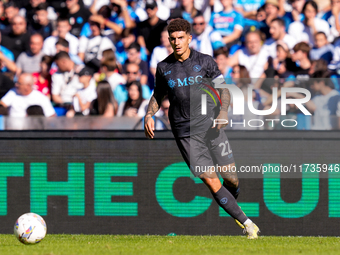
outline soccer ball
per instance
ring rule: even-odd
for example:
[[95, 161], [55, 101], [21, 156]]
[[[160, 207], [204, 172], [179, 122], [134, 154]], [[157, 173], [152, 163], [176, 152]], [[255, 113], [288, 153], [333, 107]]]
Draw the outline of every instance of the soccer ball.
[[14, 233], [18, 240], [24, 244], [33, 244], [38, 243], [45, 237], [47, 230], [46, 224], [43, 218], [37, 214], [33, 213], [27, 213], [22, 215], [17, 219], [17, 220], [14, 226]]

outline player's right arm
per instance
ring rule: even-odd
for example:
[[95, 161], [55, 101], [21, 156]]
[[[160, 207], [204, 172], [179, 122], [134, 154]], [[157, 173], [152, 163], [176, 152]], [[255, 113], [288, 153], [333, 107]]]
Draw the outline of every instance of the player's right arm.
[[163, 99], [166, 94], [165, 85], [166, 87], [166, 82], [163, 75], [163, 71], [162, 73], [157, 65], [157, 68], [155, 80], [155, 85], [154, 92], [150, 100], [146, 114], [144, 118], [144, 129], [146, 137], [152, 139], [154, 138], [154, 129], [155, 124], [153, 118], [152, 118], [159, 109], [161, 105], [161, 103]]

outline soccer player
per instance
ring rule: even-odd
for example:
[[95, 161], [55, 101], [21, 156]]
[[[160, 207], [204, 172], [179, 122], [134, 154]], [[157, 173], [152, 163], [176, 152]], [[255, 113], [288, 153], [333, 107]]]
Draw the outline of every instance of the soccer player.
[[[230, 100], [230, 94], [227, 88], [219, 89], [221, 105], [215, 105], [216, 100], [205, 95], [209, 94], [218, 99], [218, 94], [212, 87], [226, 85], [222, 75], [212, 57], [190, 49], [189, 44], [192, 40], [190, 23], [182, 19], [173, 19], [168, 26], [169, 40], [174, 52], [157, 65], [156, 76], [156, 85], [145, 116], [145, 133], [148, 138], [154, 138], [154, 121], [151, 117], [159, 110], [163, 98], [167, 95], [170, 101], [169, 117], [173, 133], [178, 147], [185, 161], [194, 175], [202, 180], [210, 190], [217, 203], [238, 222], [249, 239], [254, 239], [258, 238], [259, 229], [243, 212], [236, 201], [239, 191], [239, 182], [236, 173], [231, 171], [219, 172], [224, 179], [223, 186], [212, 166], [223, 166], [223, 169], [232, 169], [236, 165], [225, 133], [221, 128], [227, 126], [220, 124], [213, 126], [213, 119], [228, 119], [227, 113]], [[205, 96], [207, 100], [204, 107], [201, 107], [201, 99]]]

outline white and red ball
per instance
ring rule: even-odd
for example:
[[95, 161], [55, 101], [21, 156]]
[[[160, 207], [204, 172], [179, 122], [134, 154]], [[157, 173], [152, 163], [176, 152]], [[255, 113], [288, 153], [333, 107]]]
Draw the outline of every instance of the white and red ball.
[[47, 229], [46, 224], [44, 220], [40, 215], [33, 213], [27, 213], [22, 215], [17, 219], [17, 220], [14, 226], [14, 233], [16, 237], [17, 237], [19, 241], [25, 244], [35, 244], [40, 242], [46, 235]]

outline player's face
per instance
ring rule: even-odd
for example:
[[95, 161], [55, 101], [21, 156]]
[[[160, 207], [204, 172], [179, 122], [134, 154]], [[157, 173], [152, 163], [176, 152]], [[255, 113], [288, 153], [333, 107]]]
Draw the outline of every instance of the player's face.
[[189, 48], [189, 43], [191, 42], [192, 36], [188, 34], [184, 31], [178, 31], [171, 33], [171, 35], [169, 37], [169, 41], [173, 49], [174, 53], [177, 57], [181, 57], [183, 54], [188, 52]]

